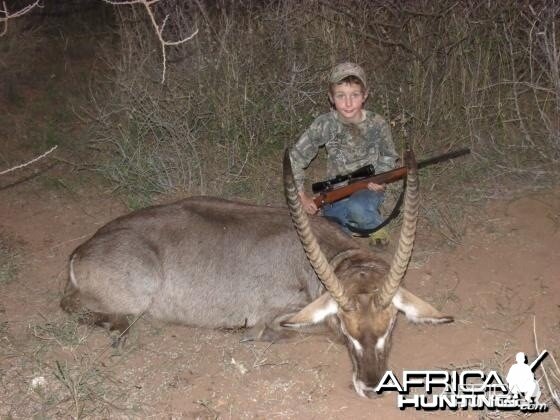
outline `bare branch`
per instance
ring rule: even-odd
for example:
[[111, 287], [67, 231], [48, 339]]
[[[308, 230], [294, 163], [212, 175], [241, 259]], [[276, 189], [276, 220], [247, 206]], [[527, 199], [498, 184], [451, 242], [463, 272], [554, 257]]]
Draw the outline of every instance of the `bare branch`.
[[59, 147], [56, 144], [55, 146], [51, 148], [51, 149], [39, 156], [27, 162], [8, 169], [0, 172], [0, 176], [16, 170], [30, 165], [42, 159]]
[[168, 46], [174, 46], [182, 44], [192, 39], [198, 32], [198, 28], [189, 36], [177, 41], [168, 41], [164, 39], [163, 32], [169, 15], [166, 15], [161, 25], [157, 24], [155, 16], [150, 6], [159, 2], [159, 0], [126, 0], [122, 1], [106, 0], [102, 0], [109, 4], [118, 6], [123, 5], [129, 5], [140, 4], [144, 6], [153, 26], [161, 46], [162, 60], [162, 84], [165, 83], [166, 67], [167, 63], [166, 48]]
[[35, 2], [23, 8], [16, 12], [12, 13], [9, 12], [5, 1], [2, 2], [2, 7], [3, 7], [0, 11], [0, 23], [4, 23], [4, 28], [0, 33], [0, 37], [6, 35], [8, 28], [8, 21], [11, 19], [20, 17], [24, 15], [30, 11], [35, 7], [39, 5], [40, 0], [36, 0]]

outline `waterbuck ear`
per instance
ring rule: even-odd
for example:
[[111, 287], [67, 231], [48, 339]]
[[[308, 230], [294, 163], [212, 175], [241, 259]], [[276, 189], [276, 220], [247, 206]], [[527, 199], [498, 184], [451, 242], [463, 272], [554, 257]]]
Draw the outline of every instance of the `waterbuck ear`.
[[289, 328], [300, 328], [319, 323], [325, 320], [325, 318], [338, 312], [338, 306], [334, 300], [331, 297], [329, 293], [324, 293], [321, 296], [287, 319], [280, 322], [281, 326]]
[[394, 296], [392, 302], [395, 307], [406, 315], [407, 318], [413, 322], [418, 323], [433, 323], [435, 324], [453, 322], [453, 317], [445, 315], [426, 302], [405, 289], [401, 287]]

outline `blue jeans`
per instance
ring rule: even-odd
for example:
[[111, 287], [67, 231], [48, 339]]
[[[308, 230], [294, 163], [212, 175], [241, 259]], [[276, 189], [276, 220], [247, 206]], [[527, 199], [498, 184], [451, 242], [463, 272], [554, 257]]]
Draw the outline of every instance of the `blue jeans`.
[[323, 216], [332, 219], [342, 226], [345, 231], [350, 234], [352, 232], [345, 226], [350, 225], [362, 229], [373, 229], [383, 222], [383, 218], [379, 211], [379, 207], [384, 199], [384, 194], [366, 189], [355, 192], [349, 197], [331, 204], [328, 204], [323, 207]]

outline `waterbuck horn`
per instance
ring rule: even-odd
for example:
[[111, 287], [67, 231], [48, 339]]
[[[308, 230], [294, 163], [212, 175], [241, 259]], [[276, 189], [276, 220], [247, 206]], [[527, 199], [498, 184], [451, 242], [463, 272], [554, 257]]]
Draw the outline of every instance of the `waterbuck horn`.
[[350, 311], [354, 309], [354, 303], [347, 295], [342, 284], [336, 275], [324, 254], [321, 250], [316, 238], [311, 229], [308, 217], [301, 204], [295, 184], [289, 151], [289, 149], [286, 149], [283, 161], [283, 176], [285, 192], [292, 220], [307, 256], [315, 272], [322, 283], [341, 309], [345, 311]]
[[400, 236], [396, 252], [391, 263], [390, 269], [380, 289], [379, 293], [375, 297], [373, 303], [377, 308], [385, 308], [390, 304], [401, 283], [408, 265], [412, 252], [416, 231], [419, 208], [419, 195], [417, 165], [413, 152], [410, 150], [405, 151], [405, 160], [407, 167], [407, 177], [403, 223], [401, 229]]

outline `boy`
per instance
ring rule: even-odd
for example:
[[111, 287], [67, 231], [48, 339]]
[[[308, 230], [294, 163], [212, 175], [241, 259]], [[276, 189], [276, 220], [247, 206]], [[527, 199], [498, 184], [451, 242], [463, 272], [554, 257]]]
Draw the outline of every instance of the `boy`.
[[[368, 89], [365, 74], [362, 68], [355, 63], [345, 62], [336, 66], [330, 74], [328, 95], [332, 108], [331, 112], [319, 116], [303, 134], [290, 151], [294, 175], [303, 207], [308, 214], [315, 214], [318, 210], [312, 199], [303, 189], [304, 177], [304, 170], [317, 155], [319, 147], [325, 146], [328, 154], [327, 171], [327, 178], [332, 178], [338, 175], [345, 175], [369, 164], [373, 164], [377, 174], [394, 168], [397, 155], [394, 148], [389, 125], [381, 116], [364, 109], [364, 104], [368, 96]], [[379, 207], [384, 198], [385, 185], [370, 183], [367, 189], [359, 191], [347, 198], [323, 207], [322, 214], [335, 220], [349, 233], [349, 226], [361, 229], [372, 229], [382, 223], [383, 219], [379, 212]]]

